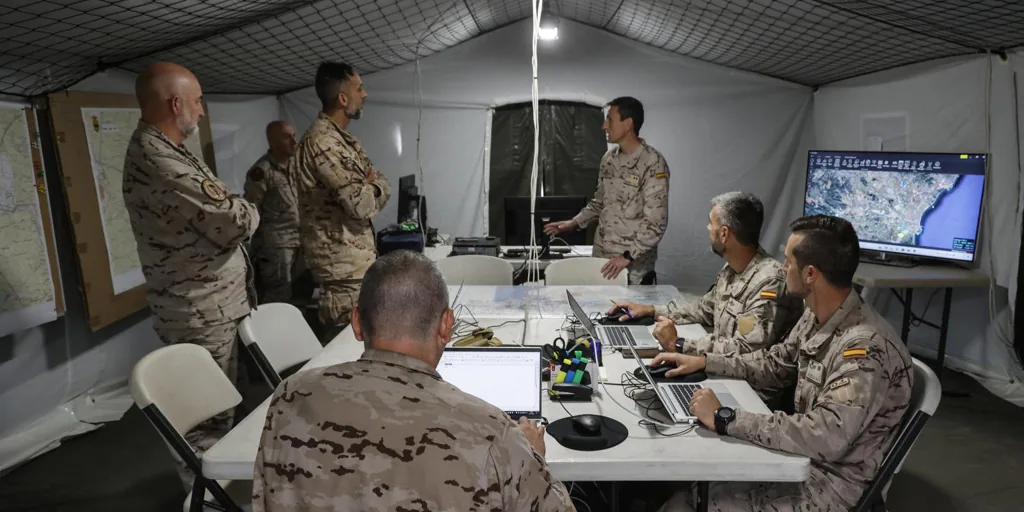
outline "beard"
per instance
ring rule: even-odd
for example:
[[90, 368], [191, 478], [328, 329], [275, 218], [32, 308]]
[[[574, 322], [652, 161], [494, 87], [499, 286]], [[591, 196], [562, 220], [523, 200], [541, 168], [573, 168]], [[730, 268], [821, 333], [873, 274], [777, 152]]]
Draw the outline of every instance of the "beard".
[[711, 249], [713, 253], [720, 257], [724, 257], [725, 245], [713, 240], [711, 243]]
[[186, 107], [184, 110], [184, 115], [177, 120], [177, 127], [185, 140], [194, 135], [198, 130], [198, 117], [195, 122], [190, 121], [193, 117], [190, 109]]
[[787, 281], [786, 293], [784, 294], [789, 297], [802, 300], [807, 298], [810, 292], [809, 287], [804, 286], [802, 283], [800, 287], [791, 287]]
[[352, 112], [346, 112], [346, 116], [351, 120], [357, 120], [361, 118], [362, 116], [362, 109], [361, 107], [356, 109]]

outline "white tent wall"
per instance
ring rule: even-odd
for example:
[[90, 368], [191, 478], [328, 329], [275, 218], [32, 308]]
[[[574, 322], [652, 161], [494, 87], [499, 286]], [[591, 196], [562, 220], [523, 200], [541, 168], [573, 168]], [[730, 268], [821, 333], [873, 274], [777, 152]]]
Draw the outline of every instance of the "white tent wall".
[[[601, 106], [616, 96], [633, 95], [645, 104], [646, 121], [640, 134], [664, 155], [671, 169], [669, 229], [660, 247], [659, 280], [690, 291], [705, 291], [723, 262], [711, 253], [705, 228], [712, 195], [739, 188], [760, 195], [771, 218], [804, 138], [810, 134], [811, 88], [712, 65], [653, 48], [585, 25], [562, 20], [557, 41], [541, 41], [538, 48], [540, 98], [575, 101]], [[507, 26], [421, 60], [419, 78], [412, 63], [362, 77], [369, 96], [363, 118], [349, 127], [361, 139], [375, 165], [393, 182], [416, 169], [415, 145], [417, 102], [424, 106], [420, 155], [430, 224], [449, 234], [464, 236], [483, 233], [486, 211], [487, 108], [531, 100], [531, 28], [529, 20]], [[311, 87], [282, 96], [283, 114], [301, 133], [315, 117], [320, 105]], [[772, 222], [776, 232], [765, 232], [766, 248], [784, 238], [785, 222]], [[395, 207], [391, 205], [377, 217], [377, 228], [395, 221]], [[401, 133], [401, 156], [395, 133]]]
[[[53, 322], [0, 338], [0, 472], [58, 446], [61, 438], [90, 431], [101, 423], [118, 419], [132, 403], [125, 387], [132, 368], [142, 356], [161, 345], [154, 331], [148, 310], [141, 311], [97, 332], [90, 332], [81, 293], [77, 289], [81, 280], [72, 245], [70, 226], [63, 208], [64, 203], [56, 163], [46, 159], [44, 164], [51, 190], [50, 200], [54, 207], [54, 225], [66, 307], [65, 315]], [[279, 103], [274, 96], [207, 96], [219, 173], [234, 191], [240, 192], [247, 168], [266, 151], [265, 124], [279, 117]], [[71, 90], [133, 94], [134, 74], [112, 71], [95, 75], [74, 86]], [[218, 126], [222, 127], [220, 140], [216, 136]]]
[[[1014, 96], [1014, 72], [1024, 71], [1024, 58], [1013, 54], [1007, 62], [996, 56], [977, 55], [910, 66], [824, 86], [815, 94], [814, 107], [815, 149], [851, 150], [866, 149], [865, 120], [885, 116], [906, 116], [906, 149], [910, 151], [961, 152], [990, 152], [980, 260], [981, 270], [994, 277], [994, 321], [990, 322], [989, 292], [977, 289], [954, 289], [946, 362], [951, 367], [971, 374], [994, 393], [1024, 407], [1024, 373], [1012, 349], [1012, 309], [1008, 299], [1016, 296], [1020, 224], [1021, 184], [1017, 100]], [[903, 308], [888, 290], [872, 290], [866, 294], [896, 327], [901, 325]], [[938, 332], [924, 325], [913, 329], [909, 338], [913, 351], [933, 357], [937, 350]], [[933, 291], [920, 289], [914, 294], [913, 309], [919, 315], [924, 314]], [[938, 291], [924, 317], [937, 324], [941, 320], [942, 292]], [[991, 99], [991, 110], [986, 109], [986, 98]]]

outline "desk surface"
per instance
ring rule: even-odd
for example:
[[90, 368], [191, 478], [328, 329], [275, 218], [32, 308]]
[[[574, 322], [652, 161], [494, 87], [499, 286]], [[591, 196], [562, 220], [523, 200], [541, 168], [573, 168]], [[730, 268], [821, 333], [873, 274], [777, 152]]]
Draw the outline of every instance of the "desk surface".
[[907, 268], [867, 263], [861, 262], [854, 277], [854, 283], [862, 286], [874, 288], [918, 288], [989, 287], [989, 277], [980, 271], [950, 266], [922, 265]]
[[[591, 403], [565, 403], [566, 408], [573, 414], [596, 413], [614, 418], [626, 425], [630, 433], [626, 441], [611, 449], [593, 452], [580, 452], [564, 448], [550, 437], [546, 439], [548, 461], [555, 477], [561, 480], [645, 481], [804, 481], [808, 476], [809, 460], [804, 457], [779, 453], [731, 438], [722, 438], [702, 428], [677, 437], [667, 438], [638, 425], [639, 419], [626, 410], [639, 414], [638, 406], [626, 397], [618, 383], [622, 374], [635, 368], [635, 362], [609, 350], [603, 359], [609, 380]], [[269, 404], [269, 398], [202, 456], [203, 472], [208, 478], [246, 480], [252, 478], [253, 466]], [[542, 344], [551, 340], [560, 328], [562, 320], [558, 318], [536, 318], [510, 323], [504, 318], [488, 318], [477, 315], [477, 321], [482, 325], [506, 323], [494, 328], [495, 335], [509, 345], [525, 340], [529, 344]], [[304, 366], [303, 370], [328, 366], [356, 359], [363, 352], [363, 344], [356, 341], [349, 327]], [[739, 403], [749, 410], [764, 413], [769, 412], [747, 383], [735, 380], [723, 380]], [[542, 406], [544, 415], [550, 422], [567, 416], [561, 405], [545, 398]]]

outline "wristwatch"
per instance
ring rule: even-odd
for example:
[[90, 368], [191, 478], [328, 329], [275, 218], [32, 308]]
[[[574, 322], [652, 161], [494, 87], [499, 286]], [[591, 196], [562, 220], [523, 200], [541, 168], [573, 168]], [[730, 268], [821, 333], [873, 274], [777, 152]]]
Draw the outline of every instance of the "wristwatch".
[[675, 349], [677, 353], [682, 353], [684, 352], [685, 340], [684, 338], [677, 338], [677, 339], [674, 344], [675, 345]]
[[727, 426], [736, 419], [735, 411], [731, 408], [722, 406], [715, 411], [714, 423], [716, 432], [720, 435], [727, 435]]
[[631, 262], [635, 261], [628, 250], [623, 252], [622, 256]]

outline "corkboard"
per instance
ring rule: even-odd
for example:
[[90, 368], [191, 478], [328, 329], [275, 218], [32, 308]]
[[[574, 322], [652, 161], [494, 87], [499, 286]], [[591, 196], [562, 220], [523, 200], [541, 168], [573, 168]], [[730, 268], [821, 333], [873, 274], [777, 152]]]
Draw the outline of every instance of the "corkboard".
[[[91, 162], [91, 156], [82, 109], [104, 108], [109, 109], [138, 109], [136, 99], [131, 95], [64, 91], [48, 95], [49, 105], [64, 191], [66, 197], [74, 235], [76, 253], [82, 276], [81, 289], [85, 297], [90, 329], [95, 331], [146, 307], [146, 287], [144, 283], [116, 294], [111, 268], [95, 179]], [[203, 159], [212, 171], [216, 173], [212, 140], [208, 118], [204, 116], [200, 121], [200, 141]]]

